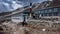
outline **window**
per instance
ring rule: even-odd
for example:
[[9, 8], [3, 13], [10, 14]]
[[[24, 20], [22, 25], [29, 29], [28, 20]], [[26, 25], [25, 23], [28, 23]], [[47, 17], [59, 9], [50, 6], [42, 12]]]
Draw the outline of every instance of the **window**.
[[55, 12], [54, 15], [55, 16], [57, 16], [59, 14]]
[[60, 12], [60, 6], [58, 9], [57, 7], [57, 12]]
[[52, 9], [49, 9], [49, 12], [52, 12]]
[[38, 12], [35, 12], [36, 15]]
[[45, 12], [46, 14], [48, 11], [48, 9], [46, 9]]
[[42, 13], [43, 13], [43, 11], [39, 11]]
[[58, 16], [60, 16], [60, 13], [58, 13]]
[[45, 10], [42, 10], [42, 13], [45, 13]]
[[54, 12], [57, 12], [57, 8], [54, 8]]
[[38, 12], [41, 13], [41, 11]]

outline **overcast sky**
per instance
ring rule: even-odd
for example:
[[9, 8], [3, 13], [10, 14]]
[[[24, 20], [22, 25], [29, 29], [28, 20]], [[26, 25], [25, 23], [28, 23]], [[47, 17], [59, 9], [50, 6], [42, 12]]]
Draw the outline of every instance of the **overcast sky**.
[[26, 2], [30, 2], [34, 3], [35, 1], [35, 3], [45, 1], [43, 0], [18, 0], [21, 1]]
[[[40, 3], [44, 1], [48, 1], [46, 0], [16, 0], [19, 1], [23, 2], [24, 5], [26, 5], [30, 3], [30, 2], [35, 3]], [[52, 0], [50, 0], [50, 1], [51, 1]]]
[[14, 10], [25, 6], [30, 4], [30, 2], [35, 3], [40, 3], [44, 1], [47, 1], [45, 0], [0, 0], [0, 12], [2, 12]]

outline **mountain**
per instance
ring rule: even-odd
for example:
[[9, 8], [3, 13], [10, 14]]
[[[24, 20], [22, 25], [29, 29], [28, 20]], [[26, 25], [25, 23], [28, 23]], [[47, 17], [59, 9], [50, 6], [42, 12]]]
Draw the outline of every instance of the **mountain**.
[[50, 7], [56, 6], [60, 6], [60, 0], [53, 0], [50, 5]]
[[24, 7], [23, 6], [23, 2], [12, 0], [0, 0], [0, 14], [2, 12], [6, 12], [14, 10], [18, 8]]
[[0, 0], [0, 13], [3, 12], [7, 12], [12, 11], [25, 6], [29, 5], [30, 1], [33, 3], [40, 3], [45, 0], [37, 0], [39, 1], [35, 0]]

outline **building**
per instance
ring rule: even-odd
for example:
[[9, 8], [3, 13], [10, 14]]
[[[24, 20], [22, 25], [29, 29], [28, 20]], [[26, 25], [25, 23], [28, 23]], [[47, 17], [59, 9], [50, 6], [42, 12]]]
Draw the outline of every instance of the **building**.
[[60, 6], [54, 6], [56, 7], [51, 7], [43, 9], [41, 9], [34, 11], [34, 14], [40, 16], [38, 15], [43, 16], [60, 16]]

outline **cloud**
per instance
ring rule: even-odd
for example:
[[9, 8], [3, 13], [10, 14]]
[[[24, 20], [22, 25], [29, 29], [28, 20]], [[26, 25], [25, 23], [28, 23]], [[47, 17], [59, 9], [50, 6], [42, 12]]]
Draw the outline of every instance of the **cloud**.
[[14, 8], [12, 9], [15, 9], [23, 7], [23, 5], [17, 4], [16, 1], [13, 1], [12, 7]]
[[35, 3], [36, 1], [36, 3], [44, 1], [45, 0], [29, 0], [29, 1], [27, 0], [16, 0], [18, 1], [14, 0], [0, 0], [0, 11], [3, 11], [1, 12], [6, 11], [6, 12], [9, 11], [14, 10], [18, 8], [20, 8], [24, 6], [26, 6], [30, 4], [30, 1], [34, 2]]
[[4, 2], [3, 4], [6, 6], [9, 6], [9, 4]]
[[17, 1], [12, 1], [13, 4], [17, 3], [15, 2]]

